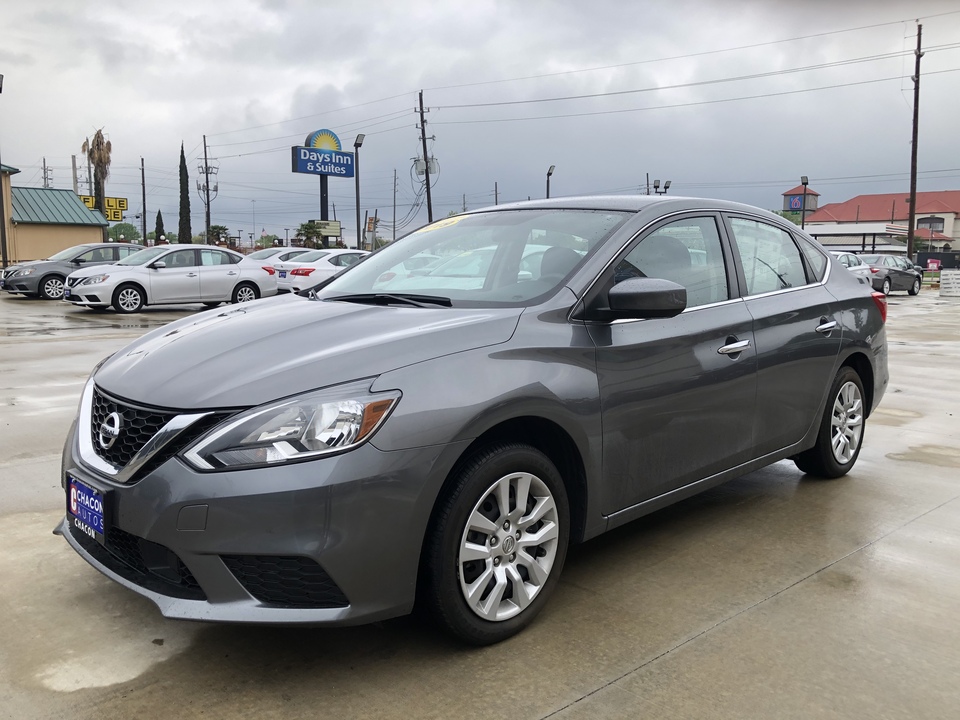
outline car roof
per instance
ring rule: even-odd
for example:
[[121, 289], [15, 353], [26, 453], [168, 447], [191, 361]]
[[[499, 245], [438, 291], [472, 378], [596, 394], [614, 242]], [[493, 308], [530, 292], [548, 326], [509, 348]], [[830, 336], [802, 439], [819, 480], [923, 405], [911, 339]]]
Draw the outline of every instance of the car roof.
[[773, 214], [754, 206], [725, 200], [678, 196], [642, 195], [598, 195], [594, 196], [576, 196], [533, 200], [490, 206], [466, 213], [521, 209], [572, 209], [631, 212], [638, 212], [658, 205], [662, 211], [709, 208], [720, 210], [747, 212], [755, 215], [759, 211], [766, 214]]

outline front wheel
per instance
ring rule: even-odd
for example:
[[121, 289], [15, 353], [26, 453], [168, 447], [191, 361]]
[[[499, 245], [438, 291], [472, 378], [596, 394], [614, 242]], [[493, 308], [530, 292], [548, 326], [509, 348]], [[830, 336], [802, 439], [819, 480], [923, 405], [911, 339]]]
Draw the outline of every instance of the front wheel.
[[814, 447], [798, 455], [794, 460], [800, 470], [811, 475], [828, 478], [836, 478], [845, 475], [854, 465], [861, 449], [865, 423], [864, 392], [862, 382], [857, 372], [849, 367], [842, 367], [832, 384]]
[[532, 622], [554, 591], [565, 560], [569, 536], [569, 508], [565, 486], [554, 464], [539, 450], [523, 444], [496, 444], [479, 451], [458, 471], [448, 492], [441, 498], [424, 554], [425, 600], [442, 626], [457, 638], [477, 646], [499, 642], [521, 631]]
[[914, 296], [920, 293], [921, 285], [921, 280], [916, 277], [909, 291], [908, 290], [909, 294]]
[[39, 295], [42, 299], [51, 300], [62, 299], [64, 295], [64, 290], [65, 286], [63, 277], [56, 275], [49, 275], [41, 280], [39, 287]]
[[112, 304], [117, 312], [124, 314], [134, 313], [140, 311], [145, 304], [146, 300], [143, 290], [136, 286], [127, 284], [118, 288], [114, 295]]
[[234, 290], [232, 298], [233, 303], [240, 303], [249, 302], [258, 299], [259, 295], [259, 292], [256, 286], [250, 283], [240, 283]]

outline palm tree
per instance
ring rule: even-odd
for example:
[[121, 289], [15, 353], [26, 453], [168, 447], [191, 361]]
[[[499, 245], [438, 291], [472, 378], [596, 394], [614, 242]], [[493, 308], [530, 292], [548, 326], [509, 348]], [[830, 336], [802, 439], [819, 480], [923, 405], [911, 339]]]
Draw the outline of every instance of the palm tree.
[[111, 142], [105, 138], [101, 129], [96, 130], [92, 143], [89, 138], [84, 141], [81, 150], [87, 157], [94, 170], [94, 188], [95, 208], [103, 213], [104, 211], [105, 183], [109, 175], [112, 147]]

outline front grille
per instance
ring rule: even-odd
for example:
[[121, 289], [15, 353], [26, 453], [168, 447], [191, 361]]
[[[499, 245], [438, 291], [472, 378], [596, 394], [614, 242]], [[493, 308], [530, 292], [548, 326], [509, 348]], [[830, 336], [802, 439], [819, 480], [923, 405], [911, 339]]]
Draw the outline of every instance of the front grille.
[[318, 563], [309, 558], [294, 556], [226, 555], [221, 557], [230, 571], [251, 595], [262, 602], [284, 608], [332, 608], [345, 607], [349, 604], [343, 592]]
[[[138, 407], [123, 402], [106, 395], [94, 388], [91, 412], [91, 425], [90, 429], [93, 447], [99, 456], [119, 469], [125, 467], [137, 452], [165, 425], [177, 414]], [[102, 424], [113, 413], [117, 413], [121, 418], [121, 428], [118, 436], [110, 448], [104, 448], [99, 441]]]
[[172, 597], [194, 600], [206, 600], [205, 594], [190, 571], [174, 552], [163, 546], [138, 537], [118, 528], [108, 528], [103, 546], [70, 523], [70, 534], [81, 546], [101, 564], [122, 577], [148, 590]]
[[76, 285], [80, 283], [83, 278], [68, 277], [66, 281], [67, 286], [71, 288], [75, 287]]

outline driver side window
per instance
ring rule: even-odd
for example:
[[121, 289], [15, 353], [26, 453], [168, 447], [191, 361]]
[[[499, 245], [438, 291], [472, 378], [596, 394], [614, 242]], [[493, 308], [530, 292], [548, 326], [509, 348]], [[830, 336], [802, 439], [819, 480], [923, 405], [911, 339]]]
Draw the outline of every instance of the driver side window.
[[614, 283], [636, 277], [649, 277], [669, 280], [687, 288], [687, 308], [718, 302], [729, 299], [729, 292], [723, 251], [715, 219], [711, 217], [699, 218], [685, 218], [658, 228], [641, 240], [615, 268]]

